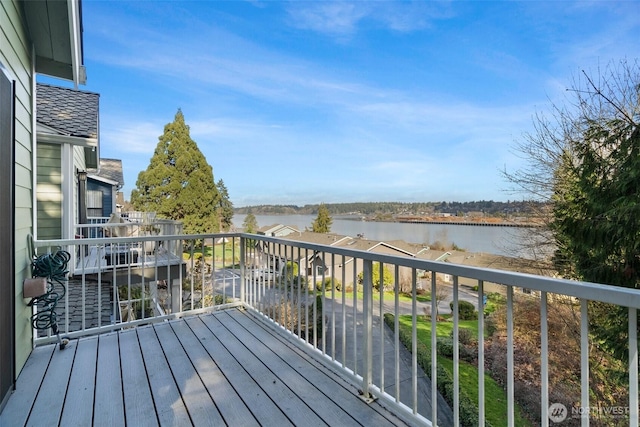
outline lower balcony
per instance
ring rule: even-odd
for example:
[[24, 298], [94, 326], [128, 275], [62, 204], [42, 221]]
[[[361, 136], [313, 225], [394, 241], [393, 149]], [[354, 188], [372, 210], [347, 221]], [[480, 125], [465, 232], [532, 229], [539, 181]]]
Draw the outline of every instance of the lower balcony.
[[[71, 264], [94, 248], [151, 247], [146, 256], [159, 257], [167, 247], [178, 262], [145, 264], [131, 257], [88, 271], [78, 266], [63, 277], [52, 272], [49, 280], [56, 302], [35, 301], [33, 318], [35, 347], [18, 379], [17, 388], [0, 414], [0, 425], [368, 425], [596, 425], [638, 425], [638, 326], [639, 290], [458, 265], [450, 263], [299, 242], [275, 237], [231, 233], [210, 235], [173, 235], [38, 241], [33, 245], [46, 259], [64, 251]], [[615, 367], [618, 376], [616, 393], [602, 397], [602, 352], [594, 335], [593, 308], [618, 313], [619, 338], [624, 350]], [[469, 306], [475, 320], [463, 320]], [[491, 315], [488, 306], [501, 307]]]

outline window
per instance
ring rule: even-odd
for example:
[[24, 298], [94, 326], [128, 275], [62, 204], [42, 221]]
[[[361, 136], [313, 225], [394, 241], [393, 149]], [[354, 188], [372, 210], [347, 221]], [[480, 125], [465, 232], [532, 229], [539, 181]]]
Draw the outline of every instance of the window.
[[87, 215], [90, 217], [103, 217], [103, 193], [98, 190], [88, 190], [87, 193]]

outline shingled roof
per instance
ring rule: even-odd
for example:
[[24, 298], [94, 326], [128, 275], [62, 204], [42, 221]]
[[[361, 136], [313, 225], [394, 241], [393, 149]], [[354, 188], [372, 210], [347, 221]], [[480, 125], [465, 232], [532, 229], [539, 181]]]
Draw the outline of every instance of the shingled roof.
[[99, 173], [92, 176], [96, 176], [105, 178], [118, 183], [119, 187], [122, 187], [124, 184], [123, 172], [122, 167], [122, 161], [119, 159], [115, 159], [101, 158], [100, 161]]
[[98, 118], [99, 94], [95, 93], [37, 83], [36, 89], [37, 115], [37, 122], [52, 128], [61, 133], [70, 136], [98, 139]]

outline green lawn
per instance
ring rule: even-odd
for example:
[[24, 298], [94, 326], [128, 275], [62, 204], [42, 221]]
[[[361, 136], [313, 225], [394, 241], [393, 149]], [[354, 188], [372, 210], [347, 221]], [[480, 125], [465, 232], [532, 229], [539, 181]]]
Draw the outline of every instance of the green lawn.
[[[395, 292], [384, 292], [384, 302], [395, 302]], [[431, 301], [430, 294], [427, 293], [422, 295], [418, 295], [416, 299], [420, 302], [427, 302]], [[403, 302], [411, 302], [412, 300], [411, 294], [400, 293], [399, 300]], [[345, 298], [348, 302], [353, 300], [353, 292], [345, 292]], [[380, 301], [380, 293], [376, 290], [373, 295], [374, 301]], [[335, 298], [341, 301], [342, 297], [342, 292], [335, 291]], [[357, 292], [357, 296], [358, 300], [363, 301], [363, 292]], [[326, 293], [329, 297], [331, 294], [331, 290], [327, 290]]]
[[[221, 267], [230, 268], [239, 262], [240, 251], [238, 247], [234, 248], [231, 243], [223, 245], [219, 244], [214, 246], [206, 246], [203, 248], [194, 248], [193, 255], [197, 259], [203, 255], [206, 262], [211, 265], [213, 260], [215, 260], [215, 268], [223, 268]], [[186, 249], [183, 253], [183, 260], [191, 260], [191, 252]]]
[[[507, 406], [506, 391], [485, 372], [485, 418], [493, 426], [507, 426]], [[465, 361], [460, 360], [459, 369], [460, 390], [464, 391], [471, 400], [477, 404], [478, 400], [478, 371], [477, 367]], [[417, 324], [417, 332], [418, 340], [424, 344], [427, 349], [431, 351], [431, 322], [419, 317]], [[448, 337], [453, 329], [453, 322], [446, 321], [437, 323], [436, 331], [437, 337]], [[438, 355], [437, 364], [448, 370], [453, 377], [453, 360]], [[399, 317], [400, 327], [411, 333], [412, 318], [409, 314]], [[460, 328], [471, 329], [476, 337], [478, 330], [478, 320], [459, 322]], [[515, 425], [522, 426], [531, 425], [528, 421], [521, 416], [521, 411], [516, 404], [515, 419]]]

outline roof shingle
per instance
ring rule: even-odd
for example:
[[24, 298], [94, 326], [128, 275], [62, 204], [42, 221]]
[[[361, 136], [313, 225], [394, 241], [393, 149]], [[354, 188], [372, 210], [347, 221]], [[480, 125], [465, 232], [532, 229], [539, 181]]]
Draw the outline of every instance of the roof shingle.
[[98, 120], [99, 94], [95, 93], [37, 83], [36, 91], [37, 113], [37, 122], [50, 127], [64, 134], [75, 137], [98, 138]]

